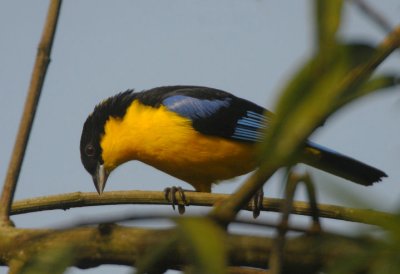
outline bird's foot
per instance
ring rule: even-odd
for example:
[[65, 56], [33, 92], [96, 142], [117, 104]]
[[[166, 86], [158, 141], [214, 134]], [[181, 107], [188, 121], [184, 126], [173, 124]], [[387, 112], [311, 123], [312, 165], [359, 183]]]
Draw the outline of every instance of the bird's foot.
[[252, 201], [253, 205], [253, 217], [256, 218], [260, 215], [260, 212], [263, 207], [263, 204], [264, 192], [262, 188], [261, 189], [257, 191], [253, 197]]
[[[179, 214], [184, 214], [185, 212], [185, 208], [188, 204], [188, 203], [185, 196], [185, 190], [180, 187], [172, 186], [174, 187], [168, 187], [164, 189], [165, 199], [169, 202], [171, 203], [173, 210], [175, 210], [175, 205], [176, 207], [177, 205]], [[179, 202], [178, 200], [176, 194], [178, 193], [180, 200]]]

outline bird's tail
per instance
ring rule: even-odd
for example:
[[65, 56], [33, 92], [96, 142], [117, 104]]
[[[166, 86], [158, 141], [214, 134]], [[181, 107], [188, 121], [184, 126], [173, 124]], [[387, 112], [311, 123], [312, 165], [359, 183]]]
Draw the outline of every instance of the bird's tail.
[[383, 177], [387, 177], [387, 175], [382, 171], [352, 158], [308, 141], [306, 146], [305, 155], [302, 161], [304, 163], [353, 182], [359, 184], [366, 186], [372, 185], [373, 183], [381, 181]]

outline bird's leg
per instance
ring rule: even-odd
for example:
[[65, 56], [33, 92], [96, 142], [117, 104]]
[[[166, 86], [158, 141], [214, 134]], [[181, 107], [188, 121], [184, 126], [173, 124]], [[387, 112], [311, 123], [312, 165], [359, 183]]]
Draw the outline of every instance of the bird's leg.
[[264, 193], [263, 188], [260, 188], [255, 194], [253, 197], [252, 201], [253, 203], [253, 217], [256, 218], [259, 216], [260, 212], [263, 207], [263, 203]]
[[[185, 212], [185, 206], [189, 205], [188, 204], [188, 203], [185, 196], [185, 191], [192, 191], [190, 190], [185, 190], [180, 187], [172, 186], [173, 187], [168, 187], [164, 189], [165, 199], [169, 202], [170, 202], [173, 208], [174, 211], [175, 209], [175, 205], [178, 206], [178, 211], [181, 215], [182, 214]], [[180, 199], [181, 200], [183, 204], [179, 203], [176, 196], [177, 193], [179, 193]]]

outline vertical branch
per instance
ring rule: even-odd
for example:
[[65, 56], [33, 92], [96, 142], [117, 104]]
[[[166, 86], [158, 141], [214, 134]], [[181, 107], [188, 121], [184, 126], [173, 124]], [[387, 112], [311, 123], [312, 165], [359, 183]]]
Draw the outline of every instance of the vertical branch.
[[284, 252], [284, 246], [286, 239], [285, 237], [288, 230], [289, 222], [289, 218], [292, 208], [294, 197], [295, 192], [300, 180], [295, 174], [289, 173], [287, 180], [285, 191], [285, 199], [281, 211], [281, 220], [277, 228], [277, 234], [271, 251], [271, 255], [269, 260], [269, 264], [271, 272], [271, 274], [278, 274], [282, 272]]
[[270, 258], [269, 263], [271, 274], [278, 274], [282, 272], [283, 265], [284, 249], [285, 244], [286, 240], [286, 234], [288, 230], [289, 226], [289, 218], [292, 211], [294, 200], [295, 191], [300, 183], [303, 183], [306, 187], [309, 203], [311, 210], [311, 216], [313, 221], [309, 233], [317, 233], [321, 232], [321, 227], [319, 219], [319, 213], [316, 195], [314, 186], [311, 179], [309, 175], [307, 174], [300, 176], [294, 173], [290, 172], [288, 177], [286, 186], [285, 191], [285, 199], [282, 208], [281, 212], [282, 214], [280, 223], [277, 228], [278, 232], [272, 249]]
[[[320, 215], [318, 205], [317, 198], [313, 181], [309, 173], [307, 173], [302, 176], [301, 175], [301, 179], [304, 184], [306, 188], [309, 203], [311, 211], [312, 223], [311, 230], [310, 228], [310, 233], [318, 233], [322, 231], [320, 220]], [[293, 203], [292, 206], [293, 208]]]
[[22, 116], [7, 172], [0, 200], [0, 225], [5, 225], [10, 224], [9, 216], [11, 204], [13, 199], [25, 152], [33, 121], [40, 95], [50, 59], [50, 55], [62, 0], [50, 0], [50, 3], [46, 20], [41, 40], [39, 44], [30, 84]]

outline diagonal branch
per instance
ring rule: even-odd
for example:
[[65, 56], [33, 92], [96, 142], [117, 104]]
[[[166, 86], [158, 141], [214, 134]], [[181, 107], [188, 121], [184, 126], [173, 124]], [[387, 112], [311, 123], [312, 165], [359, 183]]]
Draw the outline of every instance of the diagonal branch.
[[23, 113], [20, 124], [6, 176], [0, 201], [0, 225], [10, 225], [9, 212], [14, 195], [23, 160], [34, 118], [39, 99], [50, 59], [50, 55], [62, 0], [51, 0], [41, 40], [39, 44], [36, 59], [26, 100]]
[[388, 33], [392, 30], [392, 26], [391, 25], [382, 14], [381, 14], [365, 1], [363, 0], [352, 0], [360, 10], [374, 22], [384, 31]]

